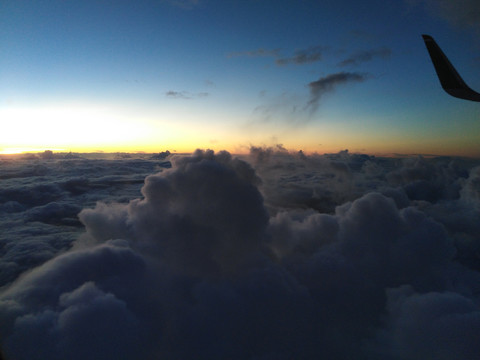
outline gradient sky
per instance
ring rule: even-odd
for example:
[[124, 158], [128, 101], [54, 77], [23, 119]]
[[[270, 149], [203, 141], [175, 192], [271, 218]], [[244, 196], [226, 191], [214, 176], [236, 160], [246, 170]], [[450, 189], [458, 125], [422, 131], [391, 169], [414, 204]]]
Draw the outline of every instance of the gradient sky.
[[312, 1], [260, 0], [125, 0], [44, 1], [0, 0], [0, 152], [55, 150], [60, 151], [191, 151], [197, 148], [225, 149], [235, 153], [246, 152], [251, 145], [266, 146], [281, 144], [288, 149], [322, 153], [343, 150], [376, 154], [423, 154], [480, 156], [480, 104], [450, 97], [441, 89], [421, 37], [423, 33], [433, 36], [470, 86], [480, 92], [480, 4], [475, 0], [450, 1], [446, 0], [353, 1], [341, 0]]

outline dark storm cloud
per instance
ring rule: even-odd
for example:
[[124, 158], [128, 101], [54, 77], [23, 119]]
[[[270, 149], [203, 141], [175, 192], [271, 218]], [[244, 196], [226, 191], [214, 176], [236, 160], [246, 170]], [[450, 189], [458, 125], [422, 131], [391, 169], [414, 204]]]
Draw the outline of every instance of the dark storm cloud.
[[338, 73], [331, 74], [321, 78], [308, 84], [310, 91], [310, 99], [308, 105], [312, 112], [316, 111], [318, 107], [320, 99], [326, 94], [332, 92], [340, 85], [344, 85], [349, 83], [362, 82], [368, 79], [370, 75], [356, 72], [340, 72]]
[[388, 48], [380, 48], [378, 49], [373, 49], [369, 50], [361, 51], [354, 53], [349, 57], [342, 61], [337, 65], [341, 66], [356, 66], [362, 63], [371, 61], [377, 58], [385, 59], [391, 56], [391, 50]]
[[[23, 359], [146, 358], [273, 359], [303, 358], [408, 360], [445, 357], [465, 360], [480, 357], [477, 336], [480, 326], [480, 265], [471, 258], [459, 257], [459, 249], [480, 249], [478, 213], [480, 198], [478, 161], [444, 158], [390, 159], [344, 152], [323, 155], [289, 152], [281, 145], [273, 148], [252, 147], [251, 154], [240, 159], [226, 152], [198, 151], [189, 156], [169, 155], [172, 167], [153, 174], [155, 162], [120, 160], [99, 163], [104, 171], [94, 170], [83, 183], [76, 171], [70, 174], [76, 181], [68, 192], [61, 185], [61, 199], [41, 205], [28, 205], [21, 218], [39, 220], [12, 233], [0, 265], [7, 269], [22, 259], [45, 254], [30, 270], [0, 290], [0, 336], [7, 358]], [[21, 239], [35, 223], [49, 229], [51, 225], [42, 221], [70, 216], [71, 204], [88, 203], [79, 215], [86, 230], [70, 248], [58, 248], [32, 236], [29, 243]], [[113, 180], [147, 172], [141, 192], [121, 203], [114, 187], [109, 198], [95, 183], [114, 184]], [[420, 187], [435, 188], [435, 196], [422, 197]], [[46, 175], [53, 164], [44, 160]], [[62, 173], [62, 184], [70, 177]], [[16, 174], [25, 166], [16, 165]], [[78, 165], [87, 173], [88, 165]], [[95, 197], [101, 202], [90, 202]]]
[[277, 65], [286, 65], [290, 64], [301, 65], [320, 61], [322, 59], [324, 48], [319, 46], [309, 48], [305, 49], [296, 51], [292, 57], [284, 58], [277, 58], [275, 61]]

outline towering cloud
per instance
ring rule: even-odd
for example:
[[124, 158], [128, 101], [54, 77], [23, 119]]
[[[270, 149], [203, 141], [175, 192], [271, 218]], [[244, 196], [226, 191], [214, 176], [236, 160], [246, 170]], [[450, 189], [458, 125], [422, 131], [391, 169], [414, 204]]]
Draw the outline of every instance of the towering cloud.
[[223, 152], [216, 155], [211, 151], [197, 151], [192, 157], [179, 157], [172, 159], [174, 167], [158, 174], [147, 177], [142, 192], [144, 199], [133, 201], [124, 206], [99, 204], [95, 209], [82, 211], [79, 216], [81, 221], [86, 225], [89, 241], [101, 243], [109, 239], [121, 238], [129, 240], [136, 248], [149, 254], [154, 254], [165, 264], [169, 264], [178, 271], [187, 272], [194, 274], [215, 274], [232, 270], [255, 250], [259, 249], [268, 217], [263, 205], [262, 198], [255, 185], [260, 181], [253, 170], [247, 163], [231, 158], [230, 154]]

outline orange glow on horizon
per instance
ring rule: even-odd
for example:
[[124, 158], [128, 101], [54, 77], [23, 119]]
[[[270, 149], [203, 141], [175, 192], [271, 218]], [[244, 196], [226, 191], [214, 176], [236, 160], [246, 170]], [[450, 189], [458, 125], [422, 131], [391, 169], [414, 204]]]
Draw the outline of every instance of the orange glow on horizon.
[[[250, 144], [248, 145], [214, 146], [210, 146], [203, 144], [207, 146], [169, 146], [163, 145], [138, 146], [132, 145], [128, 146], [94, 147], [72, 147], [67, 149], [51, 148], [47, 147], [43, 148], [24, 147], [22, 148], [0, 148], [0, 155], [42, 154], [46, 151], [51, 151], [58, 154], [78, 153], [79, 154], [96, 154], [100, 153], [111, 154], [119, 153], [138, 154], [156, 154], [167, 150], [174, 154], [190, 154], [199, 149], [205, 150], [209, 149], [217, 152], [225, 150], [234, 155], [246, 155], [250, 153], [251, 147], [272, 148], [275, 150], [277, 144], [263, 145]], [[480, 151], [472, 151], [468, 149], [461, 149], [455, 148], [454, 144], [449, 144], [441, 148], [427, 146], [418, 148], [413, 148], [405, 144], [398, 144], [388, 148], [380, 146], [372, 146], [368, 148], [363, 148], [335, 146], [330, 147], [320, 146], [316, 148], [310, 147], [289, 146], [292, 144], [282, 144], [282, 148], [291, 153], [295, 153], [301, 150], [306, 155], [319, 154], [319, 155], [336, 153], [346, 150], [351, 154], [364, 154], [381, 157], [408, 157], [420, 155], [427, 157], [438, 156], [455, 156], [473, 158], [480, 158]]]
[[43, 106], [24, 108], [10, 108], [0, 109], [0, 118], [5, 119], [0, 137], [0, 154], [40, 153], [47, 150], [64, 153], [157, 153], [168, 150], [172, 153], [191, 153], [197, 149], [225, 150], [233, 154], [249, 154], [251, 146], [275, 148], [278, 144], [292, 153], [301, 150], [306, 154], [316, 154], [335, 153], [347, 149], [352, 153], [360, 153], [378, 156], [411, 156], [417, 154], [445, 156], [460, 156], [480, 158], [480, 148], [478, 144], [478, 131], [470, 131], [437, 133], [433, 136], [426, 132], [417, 132], [389, 127], [374, 130], [368, 123], [360, 121], [353, 122], [331, 120], [299, 126], [292, 126], [288, 124], [252, 124], [248, 127], [242, 126], [243, 118], [233, 118], [228, 121], [222, 121], [214, 117], [207, 119], [202, 115], [192, 118], [185, 119], [174, 113], [165, 113], [161, 116], [152, 111], [146, 112], [124, 111], [120, 108], [87, 104], [67, 104], [60, 106]]

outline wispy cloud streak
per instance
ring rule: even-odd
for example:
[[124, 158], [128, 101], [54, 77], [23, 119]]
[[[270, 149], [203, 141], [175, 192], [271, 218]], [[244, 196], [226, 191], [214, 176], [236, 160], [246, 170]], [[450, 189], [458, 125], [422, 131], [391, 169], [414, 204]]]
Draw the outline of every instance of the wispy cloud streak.
[[177, 99], [184, 99], [188, 100], [189, 99], [200, 98], [209, 96], [209, 93], [205, 92], [193, 93], [191, 93], [187, 91], [176, 91], [170, 90], [165, 93], [166, 98]]
[[310, 91], [310, 99], [307, 105], [310, 109], [312, 113], [318, 109], [319, 101], [326, 93], [333, 92], [337, 86], [357, 82], [362, 82], [369, 78], [369, 74], [354, 72], [340, 72], [338, 73], [331, 74], [321, 78], [308, 84]]
[[342, 66], [356, 66], [362, 63], [368, 62], [373, 60], [377, 58], [385, 59], [390, 57], [392, 52], [390, 48], [382, 47], [384, 48], [375, 49], [360, 51], [354, 53], [349, 57], [342, 61], [337, 65]]
[[244, 56], [251, 57], [278, 57], [280, 52], [280, 49], [269, 49], [259, 48], [259, 49], [247, 51], [233, 52], [227, 54], [227, 57], [240, 57]]
[[301, 65], [309, 63], [317, 62], [322, 60], [323, 52], [323, 48], [319, 46], [314, 46], [316, 47], [312, 47], [305, 49], [296, 51], [292, 57], [284, 58], [279, 58], [275, 61], [277, 65], [286, 65], [290, 64]]
[[293, 64], [296, 65], [302, 65], [317, 62], [322, 60], [325, 48], [321, 46], [313, 46], [308, 48], [295, 51], [293, 55], [289, 57], [282, 57], [280, 53], [282, 49], [278, 48], [272, 49], [268, 49], [260, 48], [255, 50], [238, 52], [232, 52], [226, 55], [228, 57], [238, 57], [242, 56], [253, 57], [271, 57], [275, 58], [275, 64], [281, 66]]

